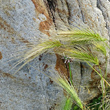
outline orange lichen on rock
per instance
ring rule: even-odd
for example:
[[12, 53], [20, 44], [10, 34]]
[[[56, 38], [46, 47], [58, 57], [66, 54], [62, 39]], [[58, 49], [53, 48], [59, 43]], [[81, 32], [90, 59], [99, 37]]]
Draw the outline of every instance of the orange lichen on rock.
[[8, 73], [4, 73], [1, 69], [0, 71], [0, 73], [3, 77], [7, 77], [12, 79], [16, 78], [14, 76]]
[[22, 37], [21, 37], [20, 41], [24, 43], [29, 44], [30, 42]]
[[63, 76], [67, 77], [68, 79], [69, 75], [69, 74], [65, 64], [63, 61], [62, 57], [60, 55], [56, 54], [57, 59], [55, 68], [58, 72], [60, 74]]
[[40, 22], [39, 29], [40, 31], [48, 35], [49, 36], [50, 36], [49, 32], [45, 30], [49, 30], [51, 25], [50, 23], [49, 25], [49, 22], [47, 20], [45, 21]]
[[0, 28], [12, 34], [16, 33], [14, 29], [1, 17], [0, 18]]
[[53, 24], [53, 22], [49, 15], [46, 7], [43, 1], [41, 0], [32, 0], [33, 3], [36, 9], [36, 12], [37, 18], [39, 14], [44, 14], [46, 18], [46, 20], [45, 21], [41, 21], [39, 26], [39, 30], [44, 33], [48, 35], [49, 36], [50, 36], [49, 32], [46, 30], [49, 30], [51, 25]]
[[44, 68], [44, 72], [48, 67], [48, 66], [49, 65], [45, 64]]
[[[0, 28], [5, 31], [9, 33], [8, 34], [12, 36], [12, 35], [16, 33], [16, 31], [12, 28], [10, 24], [6, 23], [8, 22], [6, 21], [1, 17], [0, 18]], [[15, 43], [15, 38], [14, 37], [10, 37], [3, 35], [2, 34], [3, 39], [7, 39], [5, 38], [9, 39], [10, 38], [12, 43], [14, 43], [15, 45], [16, 41]]]
[[0, 51], [0, 61], [2, 58], [2, 53]]
[[16, 78], [12, 75], [8, 73], [3, 73], [3, 77], [9, 77], [9, 78], [13, 79]]

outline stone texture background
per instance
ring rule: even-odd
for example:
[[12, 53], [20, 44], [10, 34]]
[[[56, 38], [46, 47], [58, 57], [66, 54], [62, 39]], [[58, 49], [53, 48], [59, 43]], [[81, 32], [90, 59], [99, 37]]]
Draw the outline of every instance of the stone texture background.
[[[29, 49], [29, 44], [38, 44], [43, 39], [50, 38], [55, 35], [54, 30], [58, 30], [60, 29], [67, 30], [70, 25], [74, 25], [74, 23], [82, 24], [87, 24], [89, 27], [98, 32], [104, 37], [109, 39], [110, 35], [110, 1], [108, 0], [49, 0], [0, 0], [0, 110], [54, 110], [58, 110], [60, 103], [64, 96], [63, 91], [53, 81], [42, 73], [51, 74], [58, 72], [59, 69], [64, 71], [67, 75], [68, 71], [64, 63], [60, 57], [54, 54], [45, 53], [32, 61], [17, 73], [18, 74], [12, 75], [17, 69], [17, 67], [11, 70], [16, 59], [9, 62], [7, 61], [14, 56], [21, 55]], [[99, 91], [97, 87], [98, 79], [97, 81], [96, 75], [86, 64], [78, 62], [72, 62], [71, 65], [75, 87], [78, 92], [81, 99], [86, 102], [99, 94]]]

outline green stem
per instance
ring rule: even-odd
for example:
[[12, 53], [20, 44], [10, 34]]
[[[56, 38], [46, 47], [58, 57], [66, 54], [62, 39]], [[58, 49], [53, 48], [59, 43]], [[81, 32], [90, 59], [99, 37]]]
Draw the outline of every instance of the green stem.
[[69, 68], [70, 80], [70, 81], [73, 86], [72, 77], [71, 66], [69, 62], [68, 65], [69, 63]]
[[107, 77], [107, 62], [108, 64], [107, 59], [107, 55], [105, 59], [106, 61], [106, 65], [105, 76], [105, 80]]
[[102, 76], [99, 72], [98, 72], [87, 62], [88, 65], [100, 76], [103, 80], [103, 82], [104, 80], [109, 87], [110, 87], [110, 85]]
[[[107, 60], [107, 56], [105, 56], [106, 66], [105, 73], [105, 77], [104, 75], [105, 79], [107, 79], [107, 62], [108, 64]], [[106, 89], [107, 89], [106, 86], [106, 82], [105, 85], [105, 97], [107, 92]]]
[[[105, 97], [104, 88], [103, 79], [102, 78], [104, 77], [101, 77], [101, 81], [102, 85], [101, 83], [102, 91], [103, 99], [102, 100], [102, 104], [104, 105], [104, 95]], [[100, 74], [102, 75], [101, 67], [99, 65]], [[104, 110], [104, 106], [103, 107], [102, 105], [103, 110]]]
[[98, 74], [101, 74], [101, 81], [102, 85], [101, 83], [102, 89], [102, 93], [104, 97], [103, 89], [104, 85], [103, 86], [103, 81], [102, 77], [103, 79], [102, 74], [101, 67], [99, 66], [100, 73]]

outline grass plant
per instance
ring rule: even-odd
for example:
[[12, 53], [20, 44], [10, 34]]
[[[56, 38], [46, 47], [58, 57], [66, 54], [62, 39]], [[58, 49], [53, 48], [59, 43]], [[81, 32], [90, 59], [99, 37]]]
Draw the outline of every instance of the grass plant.
[[67, 92], [68, 96], [70, 96], [70, 98], [74, 99], [79, 107], [82, 109], [83, 109], [83, 106], [81, 101], [77, 94], [76, 90], [75, 90], [73, 85], [70, 85], [68, 81], [66, 79], [60, 78], [57, 80], [60, 82], [56, 82]]
[[[102, 37], [97, 33], [94, 32], [94, 31], [87, 29], [75, 29], [73, 30], [67, 31], [63, 32], [65, 31], [58, 32], [58, 35], [54, 37], [49, 40], [43, 42], [37, 45], [33, 45], [32, 48], [23, 55], [20, 58], [20, 59], [15, 65], [12, 69], [13, 69], [20, 64], [22, 64], [19, 68], [15, 73], [16, 73], [28, 63], [41, 54], [49, 50], [54, 49], [54, 52], [65, 57], [70, 59], [74, 59], [74, 61], [78, 61], [85, 62], [100, 76], [102, 81], [104, 81], [109, 87], [110, 85], [103, 76], [100, 71], [100, 73], [95, 69], [93, 68], [91, 64], [98, 65], [100, 70], [100, 58], [99, 59], [98, 55], [99, 54], [103, 54], [104, 58], [106, 59], [105, 61], [107, 62], [107, 50], [108, 46], [106, 45], [107, 39], [106, 39]], [[69, 64], [70, 78], [70, 82], [65, 78], [61, 76], [56, 79], [56, 81], [67, 93], [67, 97], [68, 97], [65, 105], [64, 110], [71, 110], [71, 100], [73, 99], [81, 109], [83, 109], [83, 105], [82, 102], [78, 96], [77, 93], [74, 88], [74, 84], [72, 80], [71, 69]], [[97, 54], [97, 51], [99, 53]], [[50, 50], [49, 52], [51, 52]]]
[[73, 102], [71, 98], [67, 98], [66, 101], [64, 108], [61, 110], [71, 110]]

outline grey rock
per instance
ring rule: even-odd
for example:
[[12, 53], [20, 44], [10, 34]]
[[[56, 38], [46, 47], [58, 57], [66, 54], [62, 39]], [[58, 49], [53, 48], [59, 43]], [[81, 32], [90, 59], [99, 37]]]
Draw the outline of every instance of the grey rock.
[[[70, 26], [79, 25], [84, 26], [88, 25], [92, 29], [100, 34], [105, 38], [109, 39], [110, 35], [110, 3], [108, 0], [102, 1], [104, 0], [59, 0], [51, 1], [51, 4], [49, 4], [48, 0], [9, 0], [11, 1], [5, 0], [0, 0], [0, 110], [56, 110], [60, 109], [59, 106], [63, 99], [64, 95], [63, 91], [60, 87], [44, 74], [51, 75], [59, 71], [56, 71], [56, 63], [57, 59], [55, 54], [44, 53], [40, 57], [36, 58], [28, 64], [22, 68], [19, 72], [13, 75], [18, 68], [16, 67], [12, 69], [17, 60], [17, 56], [22, 55], [31, 48], [26, 44], [38, 44], [44, 39], [48, 39], [56, 35], [55, 30], [67, 30]], [[93, 88], [91, 87], [94, 85], [90, 85], [90, 82], [94, 82], [94, 79], [91, 78], [92, 71], [88, 65], [84, 63], [78, 62], [71, 62], [71, 68], [75, 87], [82, 101], [87, 102], [99, 94], [100, 92], [97, 87]], [[103, 57], [100, 57], [102, 63], [104, 62]], [[12, 58], [10, 62], [7, 61]]]

